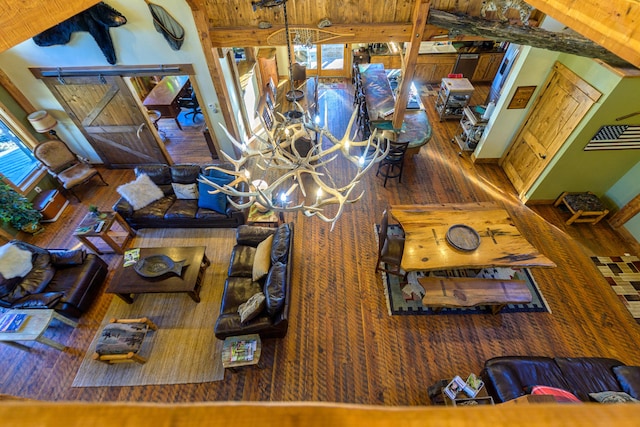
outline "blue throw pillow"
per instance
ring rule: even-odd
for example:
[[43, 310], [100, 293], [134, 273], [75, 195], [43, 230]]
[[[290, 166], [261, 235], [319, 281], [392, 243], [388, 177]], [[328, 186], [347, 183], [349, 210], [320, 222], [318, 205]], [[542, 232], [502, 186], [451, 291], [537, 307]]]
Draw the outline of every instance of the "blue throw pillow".
[[[198, 206], [201, 208], [205, 208], [210, 209], [222, 214], [226, 214], [227, 201], [227, 197], [224, 193], [209, 194], [209, 191], [215, 190], [215, 188], [208, 184], [202, 182], [198, 182], [199, 190]], [[208, 176], [207, 179], [221, 186], [228, 184], [233, 181], [234, 177], [230, 175], [224, 174], [227, 177], [216, 177]]]

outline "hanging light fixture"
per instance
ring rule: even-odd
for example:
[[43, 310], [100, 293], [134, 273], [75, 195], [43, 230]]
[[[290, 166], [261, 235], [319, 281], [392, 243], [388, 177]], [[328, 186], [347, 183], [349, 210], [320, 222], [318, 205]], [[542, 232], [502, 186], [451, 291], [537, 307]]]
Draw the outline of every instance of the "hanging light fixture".
[[[378, 138], [375, 130], [367, 140], [356, 141], [352, 131], [359, 111], [355, 108], [342, 138], [335, 137], [328, 128], [319, 126], [319, 116], [312, 120], [310, 113], [304, 110], [295, 97], [291, 99], [294, 109], [283, 114], [267, 108], [259, 115], [265, 134], [256, 134], [257, 148], [250, 148], [248, 144], [238, 142], [222, 124], [227, 136], [241, 154], [237, 160], [222, 151], [223, 157], [234, 166], [233, 172], [213, 165], [208, 168], [232, 175], [235, 179], [227, 185], [220, 185], [204, 176], [199, 177], [200, 181], [213, 187], [210, 193], [222, 193], [226, 195], [230, 204], [238, 209], [245, 209], [255, 204], [261, 211], [268, 210], [279, 212], [302, 212], [309, 217], [317, 217], [333, 226], [343, 212], [345, 205], [359, 201], [365, 192], [355, 193], [361, 179], [373, 166], [387, 155], [389, 144]], [[278, 6], [282, 4], [285, 8], [285, 28], [288, 34], [288, 22], [286, 18], [286, 0], [266, 0], [259, 3], [252, 3], [254, 8]], [[291, 51], [287, 34], [287, 43], [289, 54], [289, 77], [292, 91], [292, 74]], [[335, 177], [328, 168], [333, 165], [341, 170]], [[238, 191], [236, 185], [245, 182], [246, 191]], [[244, 203], [236, 203], [236, 196], [248, 201]]]

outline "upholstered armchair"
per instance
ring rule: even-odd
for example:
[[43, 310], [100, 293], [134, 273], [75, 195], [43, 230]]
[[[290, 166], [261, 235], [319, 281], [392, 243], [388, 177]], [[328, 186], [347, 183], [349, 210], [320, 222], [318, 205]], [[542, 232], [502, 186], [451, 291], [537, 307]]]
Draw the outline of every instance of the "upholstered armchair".
[[82, 160], [74, 153], [73, 153], [63, 141], [57, 139], [53, 139], [42, 142], [35, 147], [33, 152], [35, 157], [42, 162], [52, 176], [58, 180], [65, 190], [69, 192], [80, 202], [80, 199], [74, 191], [75, 187], [87, 182], [95, 176], [98, 176], [104, 185], [108, 185], [104, 180], [99, 171], [89, 164]]

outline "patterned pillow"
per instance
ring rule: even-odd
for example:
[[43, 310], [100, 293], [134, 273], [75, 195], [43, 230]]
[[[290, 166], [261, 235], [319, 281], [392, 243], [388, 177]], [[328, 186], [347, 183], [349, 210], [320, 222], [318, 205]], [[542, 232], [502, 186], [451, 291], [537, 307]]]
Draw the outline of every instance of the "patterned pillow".
[[624, 392], [606, 391], [595, 393], [589, 393], [589, 396], [596, 401], [602, 403], [619, 403], [640, 402], [640, 401], [634, 398], [628, 394]]
[[258, 292], [250, 297], [246, 302], [239, 305], [238, 309], [238, 313], [241, 319], [241, 323], [245, 323], [254, 318], [264, 310], [265, 306], [265, 296], [263, 292]]
[[186, 184], [172, 183], [172, 186], [177, 199], [198, 199], [199, 195], [198, 194], [198, 189], [196, 184]]

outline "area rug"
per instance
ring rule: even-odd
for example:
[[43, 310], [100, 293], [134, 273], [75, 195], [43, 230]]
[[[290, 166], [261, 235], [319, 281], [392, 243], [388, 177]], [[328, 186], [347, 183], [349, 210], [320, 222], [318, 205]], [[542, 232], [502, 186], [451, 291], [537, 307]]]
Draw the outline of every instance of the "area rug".
[[590, 257], [610, 285], [618, 297], [627, 308], [636, 322], [640, 324], [640, 259], [635, 256], [620, 256], [616, 257]]
[[[437, 311], [423, 306], [421, 301], [425, 291], [418, 282], [417, 278], [430, 276], [445, 277], [474, 277], [525, 281], [532, 295], [532, 302], [528, 304], [508, 304], [499, 313], [503, 314], [529, 312], [551, 312], [537, 284], [527, 268], [487, 268], [485, 269], [467, 269], [426, 272], [418, 272], [410, 273], [408, 277], [409, 283], [403, 286], [400, 285], [400, 277], [382, 272], [382, 281], [389, 315], [422, 315], [467, 314], [484, 314], [491, 313], [491, 308], [486, 306], [479, 306], [468, 308], [443, 308]], [[398, 234], [402, 232], [398, 225], [389, 225], [389, 235]], [[376, 224], [374, 228], [377, 240], [379, 224]]]
[[[200, 303], [195, 303], [186, 293], [137, 295], [133, 304], [128, 304], [114, 296], [96, 336], [90, 345], [73, 382], [72, 387], [113, 386], [134, 386], [139, 385], [197, 383], [218, 381], [225, 378], [221, 360], [222, 342], [214, 336], [214, 326], [218, 315], [225, 273], [233, 245], [234, 230], [199, 230], [200, 235], [195, 235], [193, 231], [184, 229], [165, 230], [163, 239], [145, 239], [143, 234], [151, 232], [146, 229], [139, 231], [131, 247], [155, 247], [163, 245], [190, 246], [207, 245], [206, 255], [212, 261], [204, 276]], [[140, 353], [148, 358], [146, 364], [133, 363], [110, 365], [92, 360], [98, 334], [111, 318], [136, 318], [147, 316], [158, 326], [158, 330], [150, 332], [145, 341], [146, 346]], [[177, 237], [172, 238], [170, 233]]]

